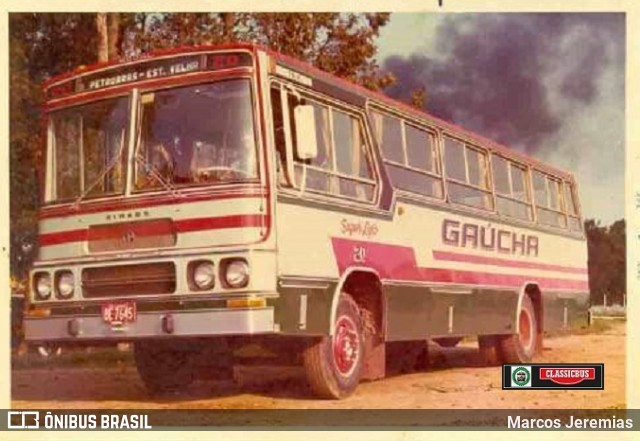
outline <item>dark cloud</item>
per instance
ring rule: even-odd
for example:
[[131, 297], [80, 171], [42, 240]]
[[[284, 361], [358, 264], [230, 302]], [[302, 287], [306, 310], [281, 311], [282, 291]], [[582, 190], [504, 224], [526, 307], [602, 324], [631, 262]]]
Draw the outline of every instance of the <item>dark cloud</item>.
[[542, 149], [545, 141], [560, 132], [568, 114], [576, 107], [588, 105], [598, 98], [600, 78], [606, 66], [615, 63], [624, 65], [624, 14], [457, 14], [446, 18], [438, 28], [435, 54], [431, 56], [416, 53], [408, 57], [390, 57], [383, 61], [383, 70], [394, 73], [398, 82], [386, 91], [390, 96], [408, 102], [412, 92], [424, 86], [427, 92], [427, 110], [439, 117], [450, 120], [499, 142], [530, 152]]

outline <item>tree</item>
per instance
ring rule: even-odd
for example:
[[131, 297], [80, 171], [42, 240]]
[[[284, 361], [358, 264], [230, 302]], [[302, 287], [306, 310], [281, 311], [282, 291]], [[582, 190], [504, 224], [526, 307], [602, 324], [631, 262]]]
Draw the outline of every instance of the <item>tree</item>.
[[595, 304], [602, 304], [606, 293], [609, 302], [622, 304], [626, 289], [626, 248], [625, 244], [626, 236], [625, 230], [626, 226], [624, 220], [618, 220], [608, 227], [601, 226], [593, 218], [585, 221], [585, 230], [588, 246], [588, 260], [591, 301]]
[[411, 96], [411, 104], [419, 109], [424, 109], [426, 105], [426, 88], [424, 87], [420, 87], [413, 92]]

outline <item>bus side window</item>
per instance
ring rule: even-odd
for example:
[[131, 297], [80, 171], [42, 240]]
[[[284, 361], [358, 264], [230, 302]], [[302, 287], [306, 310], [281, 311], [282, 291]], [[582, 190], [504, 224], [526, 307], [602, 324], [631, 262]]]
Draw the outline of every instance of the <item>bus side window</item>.
[[372, 116], [375, 136], [383, 154], [385, 165], [394, 186], [401, 190], [425, 196], [443, 198], [443, 187], [436, 146], [436, 138], [435, 133], [410, 124], [396, 117], [373, 111]]
[[375, 183], [371, 155], [366, 144], [362, 120], [355, 115], [303, 95], [295, 97], [291, 96], [295, 101], [289, 101], [291, 131], [295, 133], [295, 122], [292, 116], [294, 107], [299, 104], [312, 105], [314, 110], [317, 150], [317, 156], [311, 159], [303, 160], [298, 157], [295, 140], [293, 144], [293, 162], [297, 187], [303, 190], [344, 197], [361, 201], [371, 201], [375, 194]]
[[286, 166], [287, 157], [286, 152], [286, 143], [284, 123], [283, 112], [281, 101], [281, 91], [279, 87], [271, 87], [271, 94], [272, 116], [274, 134], [273, 134], [276, 152], [276, 162], [278, 181], [279, 185], [291, 185], [287, 175]]
[[537, 170], [533, 170], [533, 181], [534, 197], [536, 208], [538, 223], [556, 227], [566, 228], [567, 224], [567, 218], [564, 212], [562, 193], [560, 191], [560, 181]]
[[[295, 159], [297, 141], [296, 136], [296, 130], [294, 120], [294, 108], [299, 104], [298, 99], [293, 94], [289, 93], [278, 85], [274, 85], [271, 89], [272, 121], [273, 120], [274, 139], [276, 151], [276, 163], [279, 185], [291, 187], [295, 185], [291, 176], [289, 176], [287, 164], [294, 159], [287, 156], [286, 136], [288, 127], [291, 139], [292, 151]], [[288, 118], [285, 118], [282, 100], [284, 92], [288, 108]], [[299, 182], [298, 178], [295, 182]], [[285, 124], [289, 125], [286, 128]]]
[[494, 210], [490, 177], [488, 171], [488, 155], [486, 151], [466, 145], [463, 141], [444, 136], [444, 156], [448, 197], [451, 202], [482, 209], [492, 211]]
[[370, 200], [373, 195], [373, 185], [363, 182], [357, 178], [372, 180], [373, 174], [361, 128], [357, 118], [341, 111], [332, 109], [333, 130], [337, 172], [341, 174], [339, 178], [339, 190], [340, 194], [362, 200]]
[[503, 157], [493, 154], [492, 160], [494, 183], [496, 195], [497, 209], [498, 213], [507, 216], [529, 221], [533, 219], [532, 207], [529, 193], [527, 192], [526, 169], [522, 166]]
[[569, 217], [569, 229], [572, 231], [576, 231], [578, 232], [582, 230], [582, 225], [578, 209], [577, 202], [575, 195], [575, 187], [570, 183], [564, 180], [563, 185], [565, 198], [565, 204], [567, 208], [567, 213]]

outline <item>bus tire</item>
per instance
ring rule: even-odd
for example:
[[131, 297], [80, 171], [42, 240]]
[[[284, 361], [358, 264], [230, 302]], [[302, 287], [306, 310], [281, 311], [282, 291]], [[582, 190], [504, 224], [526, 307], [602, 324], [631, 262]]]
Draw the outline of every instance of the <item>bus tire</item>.
[[160, 395], [178, 392], [188, 387], [195, 380], [195, 370], [193, 365], [194, 357], [191, 351], [176, 349], [164, 342], [136, 342], [134, 346], [134, 357], [137, 370], [147, 390], [153, 395]]
[[443, 338], [438, 338], [433, 340], [441, 347], [448, 348], [452, 348], [458, 345], [462, 340], [462, 338], [456, 337], [447, 337]]
[[537, 351], [539, 342], [537, 320], [534, 306], [529, 296], [524, 295], [518, 316], [519, 324], [519, 330], [518, 334], [512, 334], [500, 340], [500, 347], [502, 358], [505, 363], [526, 363], [532, 360]]
[[358, 385], [363, 371], [364, 361], [364, 334], [358, 306], [350, 295], [343, 292], [340, 296], [336, 315], [335, 330], [332, 336], [324, 336], [306, 348], [303, 354], [303, 364], [308, 382], [314, 393], [320, 397], [328, 399], [341, 399], [351, 395]]

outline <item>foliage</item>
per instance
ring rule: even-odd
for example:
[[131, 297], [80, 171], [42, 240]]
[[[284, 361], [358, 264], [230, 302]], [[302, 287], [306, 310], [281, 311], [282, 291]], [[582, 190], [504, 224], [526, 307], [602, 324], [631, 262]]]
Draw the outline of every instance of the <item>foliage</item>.
[[601, 225], [593, 219], [585, 220], [585, 232], [588, 243], [588, 256], [591, 299], [592, 304], [602, 304], [606, 293], [608, 304], [616, 303], [622, 304], [626, 289], [626, 225], [624, 219], [616, 221], [612, 225], [605, 227]]

